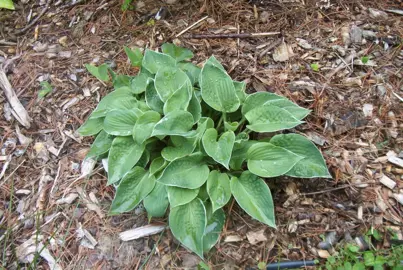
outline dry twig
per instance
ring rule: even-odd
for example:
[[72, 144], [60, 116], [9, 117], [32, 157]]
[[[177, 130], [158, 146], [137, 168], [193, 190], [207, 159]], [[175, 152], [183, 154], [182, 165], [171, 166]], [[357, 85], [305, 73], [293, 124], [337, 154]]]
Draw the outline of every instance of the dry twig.
[[220, 34], [192, 34], [184, 36], [184, 38], [191, 39], [214, 39], [233, 38], [255, 38], [259, 37], [272, 36], [281, 34], [281, 32], [266, 32], [262, 33], [244, 33], [236, 34], [238, 33]]

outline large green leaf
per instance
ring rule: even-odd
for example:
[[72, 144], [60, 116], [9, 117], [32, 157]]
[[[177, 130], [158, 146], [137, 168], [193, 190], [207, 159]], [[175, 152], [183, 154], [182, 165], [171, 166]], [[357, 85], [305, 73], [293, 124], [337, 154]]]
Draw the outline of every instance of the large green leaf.
[[176, 65], [176, 61], [170, 56], [166, 54], [160, 53], [150, 50], [146, 49], [143, 59], [142, 64], [143, 67], [147, 69], [150, 73], [155, 74], [156, 74], [158, 70], [162, 67], [173, 67]]
[[86, 158], [96, 157], [108, 152], [112, 144], [114, 137], [108, 134], [104, 131], [101, 131], [97, 136], [92, 145], [89, 151], [86, 156]]
[[85, 123], [77, 130], [81, 136], [90, 136], [98, 134], [103, 128], [104, 122], [104, 118], [93, 118], [89, 117]]
[[144, 145], [140, 145], [136, 144], [131, 136], [126, 137], [117, 137], [113, 140], [111, 148], [109, 152], [108, 159], [108, 185], [112, 184], [118, 181], [138, 162], [141, 157], [144, 150]]
[[165, 103], [171, 96], [174, 93], [186, 83], [190, 81], [185, 72], [178, 68], [174, 66], [162, 66], [158, 71], [155, 77], [155, 87], [158, 94], [160, 98]]
[[255, 219], [266, 224], [271, 227], [276, 228], [275, 221], [274, 208], [272, 196], [269, 188], [264, 181], [255, 175], [248, 171], [244, 171], [239, 178], [233, 177], [230, 182], [231, 187], [231, 191], [234, 197], [241, 208], [248, 214]]
[[104, 122], [104, 129], [108, 134], [118, 136], [127, 136], [132, 134], [134, 126], [138, 118], [143, 113], [137, 109], [133, 109], [131, 110], [113, 110], [107, 113]]
[[15, 10], [15, 8], [12, 0], [0, 0], [0, 8], [10, 9], [11, 10]]
[[154, 175], [160, 171], [164, 169], [167, 164], [167, 161], [162, 157], [158, 157], [153, 159], [150, 165], [149, 172], [150, 170], [150, 174]]
[[298, 155], [304, 157], [304, 158], [294, 165], [292, 169], [287, 172], [286, 175], [297, 177], [307, 178], [324, 177], [331, 177], [328, 170], [325, 162], [322, 155], [317, 147], [309, 140], [302, 135], [294, 134], [281, 134], [273, 137], [270, 141], [271, 144], [281, 147]]
[[207, 223], [204, 234], [203, 241], [203, 250], [204, 252], [208, 252], [218, 241], [221, 232], [225, 222], [225, 215], [223, 209], [217, 209], [219, 210], [213, 212], [211, 204], [207, 203], [205, 205], [207, 219]]
[[286, 100], [286, 98], [277, 95], [269, 92], [257, 92], [247, 96], [242, 107], [242, 114], [244, 115], [250, 111], [258, 107], [259, 107], [269, 101], [284, 100]]
[[175, 207], [177, 206], [186, 204], [190, 202], [197, 197], [197, 196], [199, 192], [199, 188], [195, 189], [188, 189], [176, 187], [168, 186], [166, 188], [168, 195], [168, 197], [171, 207]]
[[151, 79], [150, 78], [148, 74], [140, 72], [137, 76], [133, 77], [130, 83], [130, 87], [131, 91], [135, 94], [140, 94], [146, 91], [146, 90]]
[[201, 117], [201, 110], [202, 110], [201, 106], [200, 101], [197, 97], [194, 91], [193, 90], [191, 99], [187, 108], [188, 113], [189, 111], [193, 116], [195, 124], [197, 122], [198, 122]]
[[132, 66], [136, 67], [140, 67], [142, 62], [143, 56], [141, 51], [139, 48], [135, 48], [134, 50], [131, 49], [126, 46], [124, 46], [124, 50], [130, 61], [132, 65]]
[[168, 98], [164, 105], [163, 109], [165, 114], [175, 111], [183, 110], [187, 110], [190, 101], [192, 97], [192, 86], [189, 79], [186, 82]]
[[168, 197], [166, 189], [166, 186], [160, 183], [156, 182], [154, 188], [143, 201], [144, 206], [149, 216], [156, 217], [162, 217], [164, 216], [169, 204]]
[[131, 91], [131, 87], [130, 86], [132, 78], [131, 76], [125, 75], [116, 75], [117, 74], [111, 73], [114, 74], [112, 77], [112, 78], [114, 89], [120, 91]]
[[108, 69], [108, 65], [107, 64], [103, 64], [97, 67], [97, 66], [90, 64], [85, 64], [86, 69], [94, 76], [98, 79], [102, 81], [109, 81]]
[[245, 114], [245, 116], [249, 123], [250, 124], [246, 126], [251, 130], [257, 132], [273, 132], [291, 128], [292, 128], [304, 122], [297, 119], [290, 113], [286, 110], [282, 108], [268, 104], [265, 104], [252, 110]]
[[133, 136], [134, 140], [137, 144], [141, 144], [149, 138], [150, 138], [154, 128], [156, 124], [160, 119], [160, 114], [154, 111], [147, 111], [138, 118], [133, 128]]
[[231, 197], [230, 180], [226, 173], [221, 173], [218, 171], [211, 171], [207, 180], [207, 191], [209, 195], [212, 205], [212, 211], [214, 212], [227, 204]]
[[256, 143], [258, 142], [256, 141], [241, 141], [239, 142], [234, 144], [233, 153], [232, 151], [231, 159], [229, 164], [231, 169], [236, 170], [241, 170], [244, 162], [247, 158], [247, 153], [250, 147]]
[[176, 46], [176, 45], [170, 43], [166, 43], [161, 46], [162, 50], [162, 52], [169, 55], [173, 58], [178, 62], [185, 60], [190, 59], [193, 57], [193, 53], [188, 49]]
[[111, 205], [110, 214], [117, 214], [130, 211], [134, 209], [153, 189], [155, 184], [155, 177], [151, 175], [147, 171], [140, 167], [135, 167], [127, 173], [119, 184], [116, 192], [115, 197]]
[[165, 135], [178, 135], [183, 136], [189, 133], [194, 123], [193, 115], [186, 111], [174, 111], [167, 114], [156, 124], [152, 133], [152, 136]]
[[93, 112], [90, 117], [92, 118], [105, 117], [108, 112], [112, 110], [119, 109], [125, 109], [130, 110], [137, 107], [138, 102], [134, 95], [129, 91], [119, 89], [112, 92], [105, 96], [100, 102], [96, 108]]
[[240, 105], [240, 101], [236, 94], [235, 88], [232, 80], [226, 72], [219, 68], [213, 65], [206, 63], [201, 71], [200, 80], [201, 91], [203, 100], [211, 107], [217, 111], [226, 112], [233, 112], [237, 110]]
[[163, 113], [163, 108], [164, 104], [160, 98], [154, 86], [154, 82], [152, 82], [148, 84], [146, 89], [145, 96], [146, 102], [148, 107], [153, 110], [161, 114]]
[[235, 139], [235, 135], [233, 131], [228, 131], [222, 134], [218, 141], [217, 140], [218, 133], [216, 129], [211, 128], [206, 130], [202, 138], [203, 146], [207, 154], [211, 157], [217, 162], [221, 164], [228, 169], [232, 151], [234, 144]]
[[201, 70], [202, 69], [197, 66], [189, 62], [182, 62], [177, 64], [179, 68], [185, 72], [191, 81], [192, 85], [195, 85], [198, 81], [200, 74]]
[[212, 65], [222, 70], [223, 71], [225, 71], [225, 68], [223, 66], [213, 54], [206, 62], [205, 64]]
[[171, 136], [170, 139], [171, 137], [172, 146], [168, 146], [162, 149], [161, 154], [164, 159], [168, 161], [172, 161], [179, 158], [186, 156], [192, 153], [196, 147], [195, 142], [195, 137], [187, 138], [179, 136]]
[[287, 99], [283, 99], [283, 100], [278, 99], [278, 100], [267, 101], [264, 105], [273, 105], [281, 108], [287, 111], [294, 117], [299, 120], [300, 120], [306, 117], [310, 112], [310, 110], [303, 108], [294, 103]]
[[197, 198], [190, 202], [190, 203], [172, 208], [169, 215], [169, 225], [172, 233], [183, 245], [198, 255], [203, 258], [203, 237], [207, 221], [206, 215], [206, 211], [202, 201]]
[[207, 165], [203, 162], [203, 155], [200, 153], [196, 153], [191, 155], [180, 158], [173, 161], [166, 167], [160, 177], [157, 181], [168, 186], [173, 186], [191, 189], [196, 189], [203, 185], [206, 181], [208, 177], [209, 173], [209, 169]]
[[276, 146], [273, 144], [264, 142], [260, 142], [252, 145], [249, 149], [247, 153], [247, 164], [249, 171], [259, 176], [264, 177], [274, 177], [279, 176], [285, 174], [293, 168], [298, 162], [304, 158], [304, 157], [296, 154], [284, 148]]

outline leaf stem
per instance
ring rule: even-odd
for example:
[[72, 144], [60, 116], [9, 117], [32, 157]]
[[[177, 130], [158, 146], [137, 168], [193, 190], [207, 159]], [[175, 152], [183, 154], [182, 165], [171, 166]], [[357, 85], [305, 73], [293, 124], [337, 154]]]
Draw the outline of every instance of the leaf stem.
[[219, 130], [219, 128], [220, 128], [225, 117], [225, 113], [223, 113], [219, 120], [218, 124], [217, 125], [217, 130]]

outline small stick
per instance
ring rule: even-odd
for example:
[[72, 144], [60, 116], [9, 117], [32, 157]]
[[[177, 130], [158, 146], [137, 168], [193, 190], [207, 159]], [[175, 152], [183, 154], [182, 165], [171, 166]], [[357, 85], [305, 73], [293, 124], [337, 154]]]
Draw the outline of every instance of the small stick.
[[19, 35], [23, 34], [30, 28], [34, 25], [35, 25], [38, 20], [43, 16], [50, 6], [52, 0], [48, 0], [45, 6], [36, 18], [31, 21], [28, 25], [23, 28], [16, 31], [15, 34], [15, 35]]
[[330, 192], [338, 190], [343, 189], [350, 187], [350, 185], [344, 185], [344, 186], [333, 188], [321, 191], [308, 193], [302, 193], [298, 195], [306, 196], [310, 195], [314, 195]]
[[272, 36], [281, 34], [281, 32], [266, 32], [262, 33], [244, 33], [236, 34], [238, 33], [222, 34], [192, 34], [185, 36], [185, 38], [192, 39], [213, 39], [232, 38], [252, 38], [259, 37]]
[[180, 37], [183, 34], [195, 26], [203, 21], [209, 17], [207, 16], [206, 16], [201, 19], [197, 21], [182, 31], [178, 34], [177, 33], [176, 38]]

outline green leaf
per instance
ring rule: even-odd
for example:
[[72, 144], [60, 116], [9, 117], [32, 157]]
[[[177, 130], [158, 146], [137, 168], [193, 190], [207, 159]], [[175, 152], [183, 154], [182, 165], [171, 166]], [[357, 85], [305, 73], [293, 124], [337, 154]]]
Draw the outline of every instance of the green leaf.
[[189, 189], [176, 187], [168, 186], [166, 188], [168, 195], [168, 197], [171, 207], [175, 207], [177, 206], [186, 204], [190, 202], [197, 197], [197, 196], [199, 192], [199, 188], [195, 189]]
[[213, 65], [206, 63], [201, 71], [200, 80], [201, 91], [203, 100], [211, 107], [217, 111], [226, 112], [233, 112], [237, 110], [240, 105], [240, 101], [236, 94], [235, 88], [232, 80], [226, 72], [219, 68]]
[[344, 270], [352, 270], [352, 266], [350, 262], [344, 262]]
[[309, 140], [302, 135], [294, 134], [281, 134], [273, 137], [270, 141], [271, 144], [281, 147], [295, 154], [304, 158], [297, 163], [293, 168], [286, 173], [286, 175], [294, 177], [311, 178], [321, 177], [332, 178], [328, 170], [324, 159], [322, 155], [316, 146]]
[[166, 189], [166, 186], [156, 182], [154, 188], [143, 201], [144, 206], [149, 216], [156, 217], [162, 217], [164, 216], [169, 204], [168, 197]]
[[364, 252], [364, 260], [365, 266], [374, 266], [375, 261], [375, 257], [373, 253], [371, 252], [373, 251], [366, 251], [368, 252]]
[[131, 63], [133, 67], [140, 67], [142, 63], [143, 57], [141, 50], [139, 48], [135, 48], [134, 50], [131, 49], [126, 46], [124, 46], [124, 50]]
[[200, 269], [201, 270], [211, 270], [209, 266], [205, 262], [201, 261], [200, 261], [198, 265], [198, 270]]
[[239, 127], [239, 123], [237, 122], [224, 122], [225, 131], [226, 130], [230, 131], [234, 131]]
[[207, 224], [204, 232], [203, 243], [203, 248], [204, 252], [208, 252], [218, 241], [221, 232], [225, 222], [225, 215], [223, 209], [219, 209], [216, 211], [212, 212], [212, 207], [210, 203], [205, 204], [205, 205], [207, 220]]
[[355, 270], [364, 270], [366, 269], [364, 263], [355, 263], [352, 269]]
[[160, 53], [150, 50], [146, 49], [143, 59], [142, 64], [143, 67], [147, 69], [150, 73], [155, 74], [156, 74], [158, 70], [162, 67], [173, 67], [176, 65], [176, 61], [170, 56], [166, 54]]
[[218, 141], [217, 140], [218, 133], [216, 129], [211, 128], [206, 130], [202, 138], [203, 146], [207, 154], [211, 157], [217, 162], [221, 164], [226, 168], [229, 169], [229, 163], [235, 139], [235, 135], [233, 131], [228, 131], [222, 134]]
[[272, 93], [266, 92], [257, 92], [247, 96], [243, 105], [242, 106], [242, 114], [245, 115], [250, 111], [258, 107], [259, 107], [269, 101], [284, 100], [286, 100], [286, 98], [277, 95]]
[[252, 145], [249, 149], [247, 155], [247, 164], [249, 171], [259, 176], [264, 177], [274, 177], [279, 176], [285, 174], [293, 168], [298, 162], [304, 158], [304, 157], [296, 154], [284, 148], [276, 146], [273, 144], [264, 142], [260, 142]]
[[265, 104], [252, 110], [245, 114], [246, 118], [250, 124], [246, 126], [251, 130], [257, 132], [273, 132], [291, 128], [292, 128], [304, 122], [297, 119], [290, 113], [284, 109], [269, 104]]
[[347, 247], [349, 251], [353, 252], [354, 253], [358, 253], [360, 248], [358, 246], [351, 244], [350, 243]]
[[100, 80], [105, 82], [109, 81], [108, 69], [108, 65], [104, 63], [104, 64], [101, 65], [97, 67], [97, 66], [90, 64], [85, 64], [86, 69], [95, 77]]
[[225, 68], [223, 66], [213, 54], [206, 62], [205, 64], [213, 65], [214, 66], [222, 70], [223, 71], [225, 71]]
[[307, 109], [301, 107], [287, 99], [278, 99], [276, 100], [268, 101], [263, 104], [266, 105], [271, 105], [279, 107], [287, 111], [294, 117], [299, 120], [300, 120], [306, 117], [311, 111]]
[[208, 177], [209, 173], [209, 169], [207, 165], [203, 163], [203, 155], [200, 153], [194, 153], [194, 154], [174, 160], [166, 167], [160, 177], [157, 181], [165, 185], [193, 189], [199, 188], [201, 186], [205, 183]]
[[125, 109], [130, 110], [138, 106], [138, 101], [130, 91], [122, 90], [115, 90], [104, 97], [93, 112], [90, 117], [93, 118], [105, 117], [108, 112], [112, 110], [119, 109]]
[[134, 141], [138, 144], [142, 144], [143, 143], [149, 138], [150, 138], [154, 128], [157, 122], [161, 119], [160, 114], [154, 111], [147, 111], [138, 118], [133, 128], [133, 137]]
[[125, 75], [113, 75], [112, 78], [114, 89], [116, 90], [131, 91], [131, 87], [130, 86], [132, 78], [131, 76]]
[[234, 170], [241, 170], [242, 168], [243, 163], [247, 158], [247, 153], [250, 147], [256, 143], [258, 142], [256, 141], [242, 141], [234, 144], [233, 152], [232, 153], [230, 163], [230, 168]]
[[245, 82], [241, 82], [233, 81], [233, 82], [235, 89], [236, 94], [239, 99], [241, 103], [242, 104], [245, 100], [247, 96], [245, 92], [246, 88], [246, 84]]
[[221, 173], [218, 171], [211, 171], [207, 180], [207, 191], [209, 195], [212, 205], [212, 211], [214, 212], [227, 204], [231, 197], [230, 179], [226, 173]]
[[192, 97], [192, 87], [190, 81], [191, 80], [186, 80], [186, 82], [168, 98], [164, 105], [163, 109], [165, 114], [175, 111], [183, 110], [187, 110], [190, 101]]
[[98, 134], [103, 128], [104, 122], [104, 118], [93, 118], [89, 117], [85, 123], [77, 130], [81, 136], [90, 136]]
[[146, 102], [148, 107], [153, 110], [161, 114], [163, 113], [163, 108], [164, 104], [160, 98], [154, 86], [154, 85], [153, 81], [152, 83], [149, 83], [146, 89], [145, 96]]
[[143, 167], [141, 168], [146, 168], [149, 162], [150, 158], [150, 153], [148, 149], [145, 149], [142, 154], [140, 158], [136, 164], [136, 166]]
[[177, 64], [180, 69], [185, 72], [191, 81], [192, 85], [195, 85], [198, 81], [201, 72], [201, 68], [191, 63], [187, 62], [182, 62]]
[[194, 252], [203, 259], [203, 237], [206, 225], [207, 220], [205, 207], [200, 199], [197, 198], [190, 202], [190, 203], [172, 208], [169, 215], [169, 224], [171, 231], [175, 238], [179, 240], [182, 244], [184, 246]]
[[172, 66], [162, 66], [158, 71], [155, 77], [155, 87], [158, 94], [160, 98], [165, 103], [171, 96], [174, 93], [179, 89], [186, 83], [191, 83], [185, 72], [176, 67]]
[[313, 71], [318, 72], [319, 70], [319, 64], [315, 63], [312, 63], [310, 66]]
[[161, 46], [162, 50], [162, 52], [168, 55], [169, 55], [177, 61], [175, 62], [179, 62], [185, 60], [190, 59], [193, 57], [193, 53], [188, 49], [176, 46], [176, 45], [170, 43], [166, 43]]
[[15, 10], [15, 8], [12, 0], [0, 0], [0, 8], [10, 9], [11, 10]]
[[154, 175], [158, 172], [165, 168], [165, 167], [167, 164], [166, 160], [165, 159], [161, 157], [154, 158], [150, 165], [150, 174]]
[[202, 107], [201, 109], [200, 101], [197, 97], [194, 91], [192, 91], [192, 95], [191, 99], [187, 108], [187, 111], [191, 113], [193, 117], [195, 123], [198, 122], [201, 117], [201, 113]]
[[362, 58], [361, 56], [361, 61], [363, 64], [367, 64], [369, 60], [369, 57], [367, 56], [363, 56]]
[[138, 162], [141, 157], [144, 150], [144, 145], [139, 145], [134, 142], [131, 136], [127, 137], [117, 137], [113, 140], [111, 148], [109, 152], [108, 159], [108, 185], [112, 184], [118, 181]]
[[108, 134], [118, 136], [127, 136], [132, 134], [134, 126], [138, 118], [142, 113], [141, 111], [137, 109], [131, 110], [113, 110], [107, 113], [104, 122], [104, 129]]
[[112, 144], [114, 137], [108, 134], [104, 131], [102, 130], [97, 136], [92, 145], [89, 151], [86, 156], [86, 158], [96, 157], [108, 152]]
[[46, 81], [42, 81], [40, 84], [41, 88], [38, 93], [38, 98], [43, 98], [53, 90], [51, 85]]
[[130, 83], [130, 87], [131, 91], [135, 94], [140, 94], [146, 91], [147, 88], [151, 80], [149, 74], [141, 72], [137, 76], [133, 77]]
[[274, 228], [276, 228], [275, 222], [274, 207], [271, 193], [269, 188], [264, 181], [255, 175], [248, 171], [244, 171], [239, 178], [233, 177], [230, 182], [231, 187], [231, 191], [234, 197], [241, 208], [248, 214], [253, 218]]
[[195, 139], [194, 137], [190, 138], [187, 138], [179, 136], [171, 136], [171, 141], [173, 145], [174, 146], [168, 146], [162, 149], [161, 154], [164, 159], [168, 161], [172, 161], [179, 158], [184, 157], [192, 153], [196, 147], [195, 143]]
[[194, 122], [193, 115], [186, 111], [175, 111], [165, 115], [155, 126], [151, 136], [166, 135], [186, 135], [192, 129]]
[[147, 171], [140, 167], [135, 167], [127, 173], [120, 183], [117, 189], [114, 200], [113, 200], [110, 211], [110, 214], [117, 214], [130, 211], [134, 209], [153, 189], [155, 184], [155, 177], [150, 175]]

